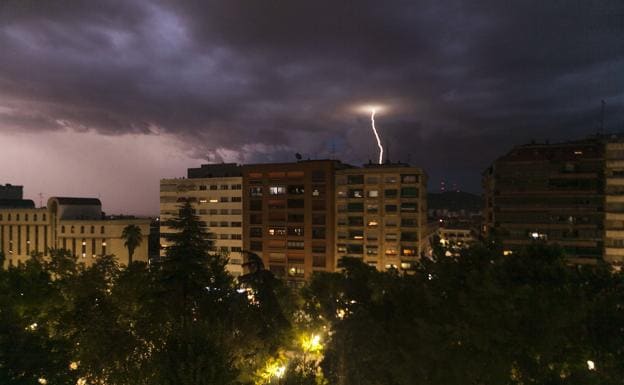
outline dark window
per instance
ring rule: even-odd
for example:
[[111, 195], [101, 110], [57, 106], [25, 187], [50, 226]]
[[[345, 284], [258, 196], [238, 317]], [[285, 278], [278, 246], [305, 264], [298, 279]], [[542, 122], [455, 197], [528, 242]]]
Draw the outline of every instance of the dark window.
[[250, 244], [250, 250], [253, 251], [257, 251], [261, 252], [263, 247], [262, 242], [263, 241], [251, 241]]
[[302, 199], [288, 199], [288, 208], [304, 208], [304, 200]]
[[261, 211], [262, 209], [262, 200], [259, 200], [255, 199], [250, 201], [250, 210], [255, 211]]
[[417, 183], [418, 181], [418, 175], [414, 174], [403, 174], [402, 173], [401, 178], [402, 183]]
[[385, 197], [388, 198], [395, 198], [398, 196], [398, 192], [397, 189], [386, 189], [385, 192]]
[[347, 253], [350, 254], [363, 254], [363, 245], [359, 244], [348, 244], [347, 247]]
[[347, 207], [347, 211], [350, 212], [363, 212], [364, 208], [363, 203], [349, 203]]
[[[325, 225], [326, 218], [324, 214], [313, 214], [312, 217], [312, 224], [315, 225]], [[290, 217], [289, 220], [290, 222]]]
[[323, 227], [313, 227], [312, 230], [312, 238], [315, 239], [325, 239], [326, 235], [325, 228]]
[[315, 211], [323, 211], [326, 209], [325, 202], [324, 200], [313, 200], [312, 203], [312, 210]]
[[302, 241], [287, 241], [287, 247], [288, 249], [292, 249], [303, 250], [304, 248], [304, 242]]
[[348, 217], [348, 225], [351, 226], [363, 226], [364, 222], [363, 217], [359, 216], [357, 217]]
[[262, 237], [262, 228], [260, 227], [251, 227], [250, 230], [250, 237]]
[[262, 195], [262, 187], [250, 187], [250, 196], [253, 197], [261, 197]]
[[418, 241], [418, 234], [415, 232], [402, 232], [401, 235], [401, 241], [414, 242]]
[[415, 187], [405, 187], [401, 188], [401, 197], [408, 198], [414, 198], [418, 197], [418, 189]]
[[250, 217], [250, 223], [253, 224], [262, 224], [262, 215], [260, 214], [251, 214]]
[[347, 183], [350, 184], [364, 184], [364, 176], [362, 175], [349, 175], [347, 178]]
[[401, 206], [401, 212], [416, 212], [418, 208], [417, 203], [402, 203]]
[[305, 218], [303, 214], [288, 214], [288, 222], [295, 223], [303, 223]]

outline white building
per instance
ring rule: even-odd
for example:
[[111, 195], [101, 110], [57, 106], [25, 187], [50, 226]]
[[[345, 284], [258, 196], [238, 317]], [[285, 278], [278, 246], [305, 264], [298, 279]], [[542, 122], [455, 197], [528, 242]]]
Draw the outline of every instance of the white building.
[[214, 245], [213, 250], [224, 254], [230, 259], [226, 269], [235, 276], [242, 275], [243, 257], [241, 253], [243, 245], [242, 238], [242, 178], [240, 168], [234, 164], [219, 164], [215, 165], [203, 165], [199, 168], [187, 170], [189, 178], [164, 179], [160, 180], [160, 230], [161, 256], [165, 255], [167, 248], [171, 242], [167, 235], [176, 231], [167, 225], [168, 221], [177, 217], [180, 205], [187, 201], [191, 202], [195, 213], [204, 224]]

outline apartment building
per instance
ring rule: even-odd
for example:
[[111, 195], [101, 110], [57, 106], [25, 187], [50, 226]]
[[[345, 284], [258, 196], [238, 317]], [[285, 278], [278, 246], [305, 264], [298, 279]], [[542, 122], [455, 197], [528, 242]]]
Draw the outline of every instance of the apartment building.
[[485, 171], [483, 182], [485, 193], [485, 231], [501, 239], [506, 250], [510, 251], [538, 240], [559, 244], [575, 263], [594, 263], [601, 258], [619, 266], [624, 260], [624, 139], [619, 136], [597, 136], [583, 140], [560, 143], [534, 143], [518, 146], [497, 160]]
[[114, 254], [121, 264], [128, 264], [128, 252], [121, 234], [127, 225], [137, 225], [141, 230], [144, 239], [134, 253], [133, 260], [148, 261], [149, 219], [111, 219], [103, 216], [99, 199], [87, 198], [53, 197], [47, 201], [47, 207], [36, 208], [31, 200], [15, 199], [0, 200], [0, 249], [5, 257], [4, 268], [25, 262], [33, 252], [49, 255], [49, 248], [59, 248], [69, 250], [79, 261], [89, 266], [100, 256]]
[[334, 230], [335, 226], [334, 211], [335, 199], [334, 178], [336, 170], [345, 166], [338, 161], [330, 160], [310, 160], [289, 163], [243, 165], [243, 248], [261, 256], [266, 267], [278, 276], [287, 278], [290, 282], [300, 282], [309, 276], [314, 271], [333, 271], [335, 265], [334, 242]]
[[421, 256], [429, 253], [429, 238], [427, 222], [426, 186], [427, 178], [422, 169], [401, 163], [386, 163], [381, 165], [369, 164], [359, 168], [352, 167], [339, 170], [335, 174], [336, 186], [335, 194], [336, 206], [336, 231], [335, 236], [336, 264], [344, 255], [362, 258], [368, 264], [380, 270], [390, 269], [409, 270], [413, 267], [413, 263]]
[[171, 243], [170, 235], [176, 231], [168, 226], [168, 221], [177, 216], [180, 205], [187, 201], [191, 202], [195, 213], [204, 224], [213, 244], [213, 251], [222, 253], [230, 258], [226, 269], [235, 276], [241, 275], [243, 259], [242, 253], [242, 223], [243, 215], [241, 167], [235, 164], [225, 163], [226, 164], [203, 165], [201, 167], [188, 169], [188, 178], [164, 179], [160, 180], [160, 192], [161, 256], [165, 255], [166, 249]]

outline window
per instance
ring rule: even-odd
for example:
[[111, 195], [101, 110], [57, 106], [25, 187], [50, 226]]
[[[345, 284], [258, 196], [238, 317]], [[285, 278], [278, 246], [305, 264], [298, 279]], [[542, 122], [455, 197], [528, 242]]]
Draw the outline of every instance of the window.
[[364, 203], [348, 203], [347, 207], [347, 211], [350, 212], [363, 212], [364, 207], [363, 204]]
[[231, 209], [231, 212], [230, 210], [231, 215], [240, 215], [242, 214], [242, 210], [240, 209]]
[[370, 228], [377, 228], [378, 226], [378, 221], [376, 220], [369, 220], [367, 223], [367, 227]]
[[224, 185], [220, 185], [220, 190], [227, 190], [229, 189], [229, 185], [225, 184]]
[[397, 238], [397, 234], [393, 233], [386, 233], [385, 236], [385, 241], [389, 241], [392, 242], [397, 241], [398, 237]]
[[225, 203], [225, 202], [229, 202], [229, 197], [221, 197], [220, 200], [220, 202]]
[[397, 211], [397, 205], [385, 205], [385, 212], [388, 213], [396, 213]]
[[304, 200], [302, 199], [288, 199], [288, 208], [304, 208]]
[[289, 185], [288, 188], [288, 194], [293, 195], [300, 195], [304, 194], [304, 186], [302, 185]]
[[84, 230], [85, 230], [84, 226], [80, 226], [80, 233], [83, 234], [84, 234]]
[[401, 197], [408, 198], [414, 198], [418, 197], [418, 188], [414, 187], [405, 187], [401, 188]]
[[401, 235], [401, 241], [411, 242], [415, 242], [418, 241], [418, 234], [415, 232], [402, 232]]
[[304, 228], [302, 227], [296, 226], [298, 227], [288, 227], [288, 235], [291, 236], [304, 236]]
[[263, 247], [262, 242], [263, 241], [251, 241], [250, 244], [250, 250], [253, 251], [257, 251], [261, 252]]
[[260, 214], [251, 214], [250, 217], [250, 223], [253, 224], [262, 224], [262, 215]]
[[370, 198], [377, 198], [379, 195], [379, 191], [377, 190], [369, 190], [367, 196]]
[[347, 184], [364, 184], [364, 176], [362, 175], [348, 175], [347, 180]]
[[[313, 258], [313, 267], [325, 267], [326, 263], [325, 255], [314, 255]], [[314, 245], [313, 248], [313, 252], [315, 252], [314, 249]], [[324, 252], [325, 251], [321, 252], [324, 253]]]
[[[313, 253], [317, 253], [322, 254], [320, 253], [325, 253], [325, 245], [312, 245], [312, 251]], [[314, 231], [313, 229], [312, 231]]]
[[286, 234], [286, 228], [284, 227], [270, 227], [268, 230], [268, 234], [271, 236], [285, 236]]
[[388, 248], [385, 250], [385, 254], [388, 255], [392, 256], [397, 255], [397, 250], [394, 248]]
[[75, 226], [72, 225], [70, 228], [70, 233], [73, 234], [75, 233]]
[[311, 173], [311, 178], [313, 182], [324, 182], [325, 180], [325, 172], [322, 170], [313, 170]]
[[313, 227], [312, 230], [312, 238], [315, 239], [325, 239], [326, 235], [325, 228], [323, 227]]
[[369, 184], [378, 184], [379, 182], [379, 178], [375, 177], [367, 177], [366, 179], [366, 183]]
[[364, 197], [364, 193], [362, 189], [349, 189], [348, 192], [348, 197], [351, 198], [362, 198]]
[[414, 174], [403, 174], [402, 173], [401, 178], [402, 183], [417, 183], [418, 181], [418, 175]]
[[231, 234], [231, 239], [234, 240], [241, 240], [242, 238], [242, 234]]
[[378, 247], [376, 246], [367, 246], [366, 249], [366, 254], [369, 255], [377, 255], [378, 253]]
[[378, 211], [378, 204], [367, 204], [367, 213], [377, 213]]
[[227, 234], [220, 234], [219, 237], [219, 239], [229, 239], [229, 235]]
[[262, 237], [262, 228], [260, 227], [252, 227], [248, 230], [250, 230], [250, 237]]
[[219, 227], [229, 227], [229, 222], [225, 221], [221, 221], [219, 225], [221, 226]]
[[315, 225], [325, 225], [326, 219], [325, 215], [323, 214], [313, 214], [312, 217], [312, 224]]
[[255, 199], [250, 201], [250, 210], [253, 211], [261, 211], [262, 209], [262, 200], [255, 200]]
[[232, 186], [231, 184], [231, 189], [234, 190], [240, 190], [242, 189], [242, 185], [240, 184], [233, 184]]
[[242, 197], [231, 197], [231, 202], [240, 202], [242, 201]]
[[217, 190], [218, 186], [216, 185], [210, 185], [210, 190]]
[[417, 227], [418, 225], [418, 219], [416, 218], [402, 218], [401, 221], [401, 226], [404, 227]]
[[363, 245], [359, 244], [350, 244], [348, 245], [347, 246], [347, 253], [350, 254], [363, 254]]
[[418, 207], [417, 204], [418, 203], [402, 203], [401, 206], [401, 212], [416, 212]]
[[325, 190], [324, 186], [313, 186], [312, 189], [312, 196], [317, 197], [321, 196], [325, 194]]
[[362, 230], [350, 230], [349, 233], [349, 239], [356, 240], [361, 240], [364, 238], [364, 234]]
[[352, 216], [348, 217], [348, 225], [351, 226], [359, 226], [359, 227], [363, 226], [364, 222], [363, 217], [360, 216], [356, 217], [350, 217]]
[[19, 221], [20, 219], [20, 214], [18, 214], [20, 213], [16, 214], [16, 221]]
[[401, 255], [404, 256], [415, 256], [417, 255], [417, 251], [415, 248], [411, 247], [401, 247]]
[[385, 192], [385, 197], [388, 198], [396, 198], [398, 195], [398, 190], [396, 189], [386, 189]]
[[390, 184], [392, 184], [397, 183], [398, 179], [396, 176], [387, 176], [385, 179], [385, 183]]
[[61, 233], [65, 233], [66, 230], [64, 225], [62, 226], [61, 227]]
[[287, 247], [288, 249], [292, 249], [303, 250], [304, 248], [304, 242], [302, 241], [287, 241]]
[[341, 244], [337, 245], [337, 251], [340, 253], [345, 253], [347, 252], [347, 248], [345, 244]]
[[303, 223], [304, 221], [304, 214], [288, 214], [288, 219], [287, 217], [288, 222], [297, 223]]
[[286, 201], [282, 200], [271, 200], [268, 202], [268, 206], [269, 210], [284, 209], [286, 208]]
[[324, 200], [313, 200], [312, 203], [312, 210], [315, 211], [325, 211], [326, 207], [325, 202]]
[[242, 222], [231, 222], [230, 225], [232, 227], [242, 227]]
[[269, 194], [272, 195], [281, 195], [286, 194], [286, 188], [283, 186], [270, 186], [269, 189]]
[[253, 197], [261, 197], [262, 195], [262, 187], [258, 186], [254, 187], [250, 187], [250, 196]]
[[210, 223], [210, 227], [219, 227], [219, 223], [216, 221], [211, 221]]
[[200, 191], [204, 191], [207, 190], [207, 186], [205, 185], [200, 185], [199, 188]]
[[90, 228], [90, 233], [93, 234], [95, 233], [95, 226], [92, 225]]
[[105, 229], [104, 226], [101, 226], [100, 230], [100, 234], [104, 234], [105, 233]]
[[301, 266], [291, 266], [288, 271], [288, 275], [292, 277], [304, 277], [304, 268]]

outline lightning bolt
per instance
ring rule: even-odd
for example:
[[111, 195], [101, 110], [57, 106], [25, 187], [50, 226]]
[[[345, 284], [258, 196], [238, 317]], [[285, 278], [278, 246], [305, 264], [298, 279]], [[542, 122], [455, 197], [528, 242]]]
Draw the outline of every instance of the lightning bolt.
[[375, 126], [375, 118], [376, 110], [374, 107], [371, 111], [371, 121], [372, 129], [377, 141], [377, 145], [378, 145], [380, 151], [379, 156], [379, 164], [382, 164], [383, 160], [383, 145], [382, 147], [381, 141]]

